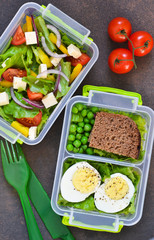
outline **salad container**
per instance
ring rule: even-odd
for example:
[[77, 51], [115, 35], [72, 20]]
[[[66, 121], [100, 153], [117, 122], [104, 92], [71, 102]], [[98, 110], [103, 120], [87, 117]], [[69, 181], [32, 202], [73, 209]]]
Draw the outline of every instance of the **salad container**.
[[[142, 101], [140, 95], [136, 93], [128, 92], [121, 90], [102, 87], [84, 86], [83, 95], [85, 96], [76, 96], [71, 99], [68, 103], [66, 107], [63, 126], [60, 145], [53, 190], [51, 199], [51, 203], [52, 207], [57, 214], [63, 216], [63, 222], [64, 224], [92, 230], [115, 232], [119, 232], [123, 226], [130, 226], [136, 224], [140, 220], [142, 215], [147, 182], [150, 163], [153, 143], [154, 133], [154, 114], [153, 110], [146, 106], [142, 106]], [[81, 209], [77, 209], [72, 207], [61, 206], [57, 203], [60, 190], [60, 184], [63, 172], [63, 165], [65, 161], [70, 158], [73, 159], [79, 159], [92, 161], [104, 163], [110, 163], [116, 165], [128, 167], [132, 167], [135, 171], [139, 173], [140, 177], [140, 181], [138, 187], [135, 202], [135, 213], [131, 215], [113, 214], [102, 213], [93, 211], [86, 211]], [[70, 152], [66, 149], [69, 132], [70, 125], [71, 121], [71, 112], [72, 108], [76, 103], [80, 103], [84, 104], [88, 106], [94, 106], [99, 107], [105, 109], [117, 111], [122, 111], [128, 113], [138, 114], [142, 116], [146, 121], [146, 133], [144, 137], [145, 139], [143, 146], [145, 152], [144, 159], [138, 163], [124, 161], [120, 161], [109, 158], [91, 155]]]
[[88, 63], [82, 70], [71, 85], [71, 87], [67, 94], [63, 97], [48, 119], [42, 130], [36, 139], [32, 140], [29, 139], [16, 130], [7, 122], [4, 119], [0, 118], [0, 135], [12, 143], [14, 143], [18, 140], [19, 142], [23, 142], [27, 144], [32, 145], [39, 143], [45, 136], [54, 122], [61, 112], [65, 106], [68, 100], [73, 94], [86, 75], [92, 67], [96, 61], [98, 57], [98, 49], [95, 43], [91, 41], [89, 37], [90, 31], [86, 28], [77, 22], [55, 7], [50, 4], [46, 7], [42, 6], [36, 3], [30, 2], [21, 6], [21, 7], [16, 14], [2, 35], [0, 39], [0, 54], [4, 50], [11, 37], [15, 32], [20, 23], [22, 26], [26, 20], [26, 15], [42, 16], [47, 22], [54, 25], [63, 32], [66, 33], [69, 38], [83, 46], [83, 48], [91, 58]]

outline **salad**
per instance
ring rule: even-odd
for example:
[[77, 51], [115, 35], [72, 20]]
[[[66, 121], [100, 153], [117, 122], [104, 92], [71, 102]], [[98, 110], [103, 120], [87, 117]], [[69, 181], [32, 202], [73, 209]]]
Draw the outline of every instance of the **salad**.
[[17, 130], [33, 141], [38, 135], [54, 109], [63, 96], [65, 96], [69, 90], [73, 81], [79, 74], [84, 66], [89, 62], [90, 58], [85, 52], [82, 47], [67, 37], [67, 35], [59, 30], [54, 26], [46, 23], [41, 16], [35, 18], [32, 16], [26, 16], [26, 22], [23, 26], [19, 25], [15, 33], [11, 38], [0, 56], [0, 116], [8, 122]]

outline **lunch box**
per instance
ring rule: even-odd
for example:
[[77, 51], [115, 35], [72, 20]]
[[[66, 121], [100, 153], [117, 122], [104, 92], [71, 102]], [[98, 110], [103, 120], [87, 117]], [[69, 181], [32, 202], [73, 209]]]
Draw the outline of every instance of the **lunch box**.
[[[115, 232], [119, 232], [123, 226], [130, 226], [136, 224], [140, 220], [142, 215], [147, 182], [150, 163], [153, 143], [154, 133], [154, 111], [150, 108], [146, 106], [142, 106], [142, 101], [141, 96], [137, 93], [129, 92], [122, 90], [104, 87], [84, 86], [83, 91], [83, 96], [75, 96], [68, 102], [66, 107], [63, 126], [60, 145], [56, 170], [52, 195], [51, 199], [51, 203], [52, 207], [55, 212], [63, 217], [63, 222], [64, 224], [92, 230]], [[135, 214], [126, 216], [121, 214], [112, 214], [102, 213], [91, 211], [85, 211], [81, 209], [77, 209], [69, 207], [59, 206], [57, 202], [60, 189], [60, 184], [63, 172], [63, 164], [68, 158], [72, 158], [93, 161], [105, 163], [109, 163], [118, 165], [122, 166], [131, 167], [140, 174], [141, 178], [138, 187], [135, 203], [135, 207], [136, 209]], [[70, 125], [71, 119], [71, 113], [72, 107], [77, 103], [82, 103], [88, 106], [94, 106], [106, 109], [117, 111], [121, 111], [129, 113], [140, 114], [146, 121], [146, 131], [144, 145], [143, 147], [145, 151], [144, 160], [138, 163], [133, 163], [125, 161], [118, 161], [111, 158], [107, 158], [98, 156], [84, 154], [78, 153], [68, 152], [66, 148]]]
[[19, 142], [23, 142], [30, 145], [38, 144], [45, 136], [65, 106], [68, 100], [73, 94], [79, 85], [97, 60], [99, 53], [98, 49], [95, 43], [89, 37], [90, 31], [86, 28], [74, 20], [51, 4], [46, 7], [42, 6], [36, 3], [30, 2], [21, 6], [21, 7], [16, 14], [2, 35], [0, 39], [0, 52], [2, 52], [5, 47], [10, 39], [10, 38], [15, 32], [19, 24], [23, 25], [25, 22], [26, 15], [32, 15], [37, 16], [41, 15], [48, 23], [54, 25], [68, 35], [68, 37], [83, 46], [83, 48], [91, 58], [91, 59], [88, 63], [83, 69], [71, 85], [69, 92], [64, 96], [52, 113], [48, 119], [42, 130], [38, 136], [35, 140], [31, 140], [23, 135], [11, 126], [10, 127], [10, 123], [6, 122], [4, 119], [0, 118], [0, 135], [12, 143]]

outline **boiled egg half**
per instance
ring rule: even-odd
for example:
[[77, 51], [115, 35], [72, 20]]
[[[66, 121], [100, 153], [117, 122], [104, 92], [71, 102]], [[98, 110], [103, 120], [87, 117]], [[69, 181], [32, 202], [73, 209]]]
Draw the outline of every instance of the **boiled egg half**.
[[126, 176], [120, 173], [115, 173], [110, 176], [110, 178], [105, 179], [105, 182], [99, 187], [95, 193], [94, 198], [96, 208], [104, 212], [109, 213], [115, 213], [120, 211], [126, 208], [129, 204], [134, 194], [135, 190], [134, 186], [131, 180]]
[[84, 162], [79, 162], [71, 166], [64, 174], [61, 181], [61, 187], [60, 185], [62, 197], [66, 200], [70, 202], [80, 202], [85, 200], [88, 196], [96, 191], [100, 185], [101, 181], [101, 177], [97, 170], [88, 163], [83, 161]]

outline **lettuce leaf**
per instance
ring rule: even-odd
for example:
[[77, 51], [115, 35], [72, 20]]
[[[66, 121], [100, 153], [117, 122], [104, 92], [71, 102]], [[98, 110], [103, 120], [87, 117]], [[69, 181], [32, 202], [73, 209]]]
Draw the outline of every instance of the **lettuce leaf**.
[[50, 92], [54, 90], [54, 84], [56, 84], [52, 81], [47, 80], [49, 79], [37, 78], [33, 76], [26, 76], [28, 77], [24, 77], [23, 80], [24, 81], [28, 83], [30, 87], [30, 90], [33, 92], [39, 92], [45, 95]]
[[[15, 118], [23, 118], [28, 117], [32, 118], [36, 116], [39, 112], [39, 110], [35, 108], [32, 110], [26, 109], [22, 107], [17, 104], [12, 100], [8, 105], [3, 106], [3, 110], [6, 115], [10, 115]], [[22, 98], [24, 97], [23, 93], [21, 93], [14, 91], [15, 94], [18, 100], [22, 103], [26, 105], [28, 105]]]
[[[61, 76], [60, 81], [61, 87], [61, 91], [60, 93], [58, 89], [56, 97], [57, 99], [62, 97], [66, 95], [70, 88], [68, 85], [69, 85], [69, 81], [68, 83], [65, 78]], [[68, 78], [69, 79], [70, 79], [71, 71], [71, 63], [69, 62], [64, 62], [62, 59], [61, 61], [61, 70]]]
[[[140, 179], [140, 174], [131, 167], [128, 167], [115, 165], [108, 163], [104, 163], [92, 161], [85, 161], [87, 162], [91, 165], [100, 173], [102, 180], [103, 183], [105, 179], [111, 177], [109, 176], [115, 173], [120, 173], [126, 175], [132, 182], [135, 188], [135, 192], [133, 197], [130, 202], [129, 206], [127, 207], [123, 210], [117, 213], [120, 214], [124, 214], [126, 215], [135, 213], [135, 201], [137, 189]], [[63, 198], [61, 194], [59, 194], [58, 203], [61, 206], [67, 206], [82, 209], [88, 211], [93, 211], [102, 212], [95, 207], [94, 200], [94, 194], [90, 195], [88, 198], [81, 202], [77, 203], [72, 203], [67, 201]], [[66, 170], [74, 164], [83, 160], [69, 158], [64, 162], [63, 169], [63, 174], [64, 174]]]

